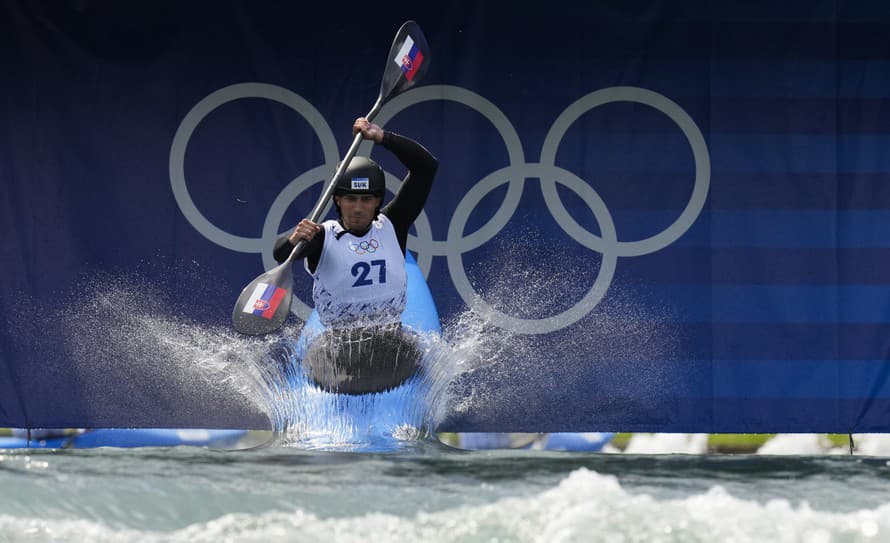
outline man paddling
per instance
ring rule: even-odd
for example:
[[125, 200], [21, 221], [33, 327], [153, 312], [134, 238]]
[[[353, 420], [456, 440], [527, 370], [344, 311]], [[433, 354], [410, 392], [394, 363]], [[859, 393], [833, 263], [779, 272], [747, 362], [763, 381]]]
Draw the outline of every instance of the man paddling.
[[350, 394], [381, 392], [403, 384], [416, 372], [419, 355], [415, 337], [401, 328], [401, 315], [405, 307], [407, 282], [405, 259], [408, 231], [422, 210], [430, 191], [438, 162], [424, 147], [409, 138], [386, 131], [361, 116], [353, 124], [353, 132], [388, 149], [409, 169], [394, 199], [381, 208], [386, 189], [383, 169], [367, 157], [354, 157], [343, 175], [335, 181], [334, 201], [339, 217], [319, 224], [303, 219], [289, 236], [284, 236], [277, 241], [273, 255], [280, 262], [285, 261], [301, 238], [308, 242], [295, 256], [304, 259], [304, 267], [313, 278], [313, 298], [316, 310], [326, 330], [309, 345], [303, 362], [312, 379], [325, 390]]

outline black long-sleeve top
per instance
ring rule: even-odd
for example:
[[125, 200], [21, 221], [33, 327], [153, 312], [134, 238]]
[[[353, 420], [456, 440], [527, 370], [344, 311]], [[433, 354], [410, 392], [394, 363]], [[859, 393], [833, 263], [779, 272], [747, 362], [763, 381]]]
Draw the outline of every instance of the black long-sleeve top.
[[[404, 256], [406, 251], [408, 232], [411, 226], [422, 211], [431, 189], [434, 176], [438, 167], [438, 161], [428, 150], [418, 143], [408, 138], [385, 130], [381, 145], [392, 152], [409, 170], [394, 198], [380, 210], [393, 224], [400, 247]], [[320, 257], [324, 241], [323, 229], [295, 256], [299, 258], [306, 258], [310, 270], [314, 272]], [[289, 233], [277, 239], [274, 250], [274, 258], [280, 263], [286, 260], [295, 247], [289, 240]]]

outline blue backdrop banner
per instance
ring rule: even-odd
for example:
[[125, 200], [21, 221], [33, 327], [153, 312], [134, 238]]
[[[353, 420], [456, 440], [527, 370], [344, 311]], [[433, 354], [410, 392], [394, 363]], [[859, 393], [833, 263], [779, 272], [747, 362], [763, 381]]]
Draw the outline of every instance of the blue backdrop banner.
[[[740, 1], [558, 3], [526, 10], [504, 2], [313, 6], [258, 2], [140, 2], [6, 2], [0, 5], [1, 148], [0, 427], [269, 427], [268, 409], [252, 390], [253, 372], [310, 313], [311, 280], [298, 269], [292, 322], [276, 338], [244, 339], [229, 327], [230, 309], [244, 285], [274, 264], [271, 245], [309, 211], [351, 140], [351, 122], [373, 105], [391, 38], [404, 19], [417, 20], [431, 44], [430, 72], [421, 84], [387, 104], [375, 122], [424, 143], [441, 161], [432, 194], [408, 241], [436, 301], [455, 370], [440, 431], [887, 432], [890, 428], [890, 263], [890, 110], [885, 104], [890, 81], [890, 8], [822, 0], [755, 7]], [[365, 145], [358, 152], [380, 161], [394, 190], [405, 169], [388, 152]]]

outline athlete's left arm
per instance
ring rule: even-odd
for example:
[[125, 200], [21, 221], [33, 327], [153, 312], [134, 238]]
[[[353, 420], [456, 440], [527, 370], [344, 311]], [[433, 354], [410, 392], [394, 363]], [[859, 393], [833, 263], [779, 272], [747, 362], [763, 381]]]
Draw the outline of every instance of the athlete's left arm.
[[380, 210], [390, 219], [394, 226], [404, 253], [409, 229], [421, 212], [430, 193], [434, 176], [438, 167], [438, 161], [428, 150], [418, 143], [406, 137], [388, 131], [384, 133], [381, 145], [392, 152], [409, 170], [393, 200]]

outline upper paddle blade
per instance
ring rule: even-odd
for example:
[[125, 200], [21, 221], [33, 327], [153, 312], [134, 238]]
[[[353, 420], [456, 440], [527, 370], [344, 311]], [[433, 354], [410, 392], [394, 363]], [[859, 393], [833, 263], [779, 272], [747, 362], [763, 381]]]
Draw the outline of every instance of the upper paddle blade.
[[381, 84], [380, 97], [385, 101], [407, 90], [423, 78], [429, 67], [430, 57], [429, 46], [419, 26], [413, 21], [407, 21], [400, 28], [395, 37], [389, 53]]
[[289, 313], [292, 299], [293, 277], [292, 264], [289, 259], [283, 264], [259, 276], [243, 290], [235, 305], [232, 316], [233, 326], [238, 332], [249, 335], [261, 335], [275, 331], [283, 324]]

